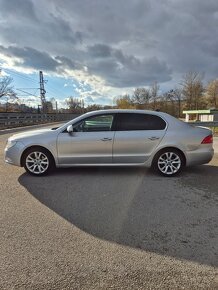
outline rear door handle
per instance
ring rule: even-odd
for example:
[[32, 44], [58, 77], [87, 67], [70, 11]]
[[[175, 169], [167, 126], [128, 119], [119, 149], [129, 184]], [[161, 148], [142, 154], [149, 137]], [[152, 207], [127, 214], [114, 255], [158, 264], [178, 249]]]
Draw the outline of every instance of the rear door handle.
[[105, 137], [106, 138], [102, 138], [101, 141], [111, 141], [112, 139], [113, 138], [109, 138]]
[[152, 137], [147, 138], [151, 140], [152, 140], [152, 141], [160, 139], [159, 137], [154, 136]]

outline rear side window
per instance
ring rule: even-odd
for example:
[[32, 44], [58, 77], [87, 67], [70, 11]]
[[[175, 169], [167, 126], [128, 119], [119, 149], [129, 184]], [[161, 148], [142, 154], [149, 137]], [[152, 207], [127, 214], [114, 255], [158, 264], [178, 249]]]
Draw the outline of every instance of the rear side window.
[[166, 126], [166, 122], [161, 118], [159, 116], [150, 114], [132, 113], [120, 113], [119, 115], [118, 113], [117, 127], [117, 131], [123, 131], [144, 130], [164, 130]]

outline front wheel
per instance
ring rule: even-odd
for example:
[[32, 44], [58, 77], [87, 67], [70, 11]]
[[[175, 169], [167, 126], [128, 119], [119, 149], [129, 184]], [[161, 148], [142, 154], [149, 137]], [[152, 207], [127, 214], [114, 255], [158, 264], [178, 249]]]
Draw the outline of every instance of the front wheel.
[[153, 168], [160, 174], [166, 177], [172, 177], [178, 175], [182, 170], [184, 168], [185, 162], [183, 155], [178, 151], [173, 149], [165, 149], [158, 153], [157, 154], [154, 159], [153, 164]]
[[45, 175], [49, 173], [54, 167], [54, 162], [52, 157], [50, 153], [42, 148], [31, 148], [24, 154], [23, 159], [23, 164], [26, 171], [32, 175], [39, 176]]

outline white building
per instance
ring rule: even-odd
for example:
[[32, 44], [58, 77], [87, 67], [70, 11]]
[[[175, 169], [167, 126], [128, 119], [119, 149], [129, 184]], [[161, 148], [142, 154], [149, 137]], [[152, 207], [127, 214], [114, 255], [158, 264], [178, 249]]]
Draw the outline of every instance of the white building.
[[184, 114], [186, 115], [185, 120], [187, 122], [189, 122], [190, 116], [190, 115], [194, 115], [194, 121], [197, 120], [201, 122], [209, 122], [218, 121], [218, 110], [213, 109], [209, 109], [207, 110], [191, 110], [183, 111], [183, 115]]

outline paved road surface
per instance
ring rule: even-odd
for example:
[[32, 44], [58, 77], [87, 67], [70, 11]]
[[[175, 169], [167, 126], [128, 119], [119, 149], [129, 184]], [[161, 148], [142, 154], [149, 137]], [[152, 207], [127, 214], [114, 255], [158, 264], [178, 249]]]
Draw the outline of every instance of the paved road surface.
[[[23, 169], [3, 164], [3, 149], [9, 134], [0, 135], [0, 289], [143, 289], [218, 289], [217, 267], [218, 263], [218, 153], [214, 158], [211, 164], [188, 169], [178, 178], [162, 178], [145, 169], [139, 168], [88, 168], [60, 169], [48, 177], [35, 178], [26, 174]], [[218, 139], [215, 146], [218, 152]]]

